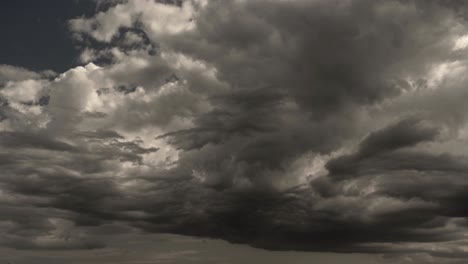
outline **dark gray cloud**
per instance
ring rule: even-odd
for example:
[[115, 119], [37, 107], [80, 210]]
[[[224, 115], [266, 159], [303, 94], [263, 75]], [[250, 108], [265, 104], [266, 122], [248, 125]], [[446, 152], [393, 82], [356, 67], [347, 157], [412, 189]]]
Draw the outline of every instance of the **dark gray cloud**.
[[466, 158], [467, 127], [463, 99], [466, 92], [466, 23], [461, 2], [429, 1], [289, 1], [271, 0], [249, 1], [126, 1], [112, 3], [94, 16], [77, 18], [68, 22], [78, 44], [84, 46], [81, 61], [96, 62], [71, 69], [51, 80], [40, 74], [7, 66], [0, 68], [16, 73], [0, 91], [0, 211], [0, 232], [6, 233], [0, 244], [17, 249], [76, 249], [99, 248], [112, 242], [111, 233], [167, 233], [216, 238], [273, 250], [290, 250], [389, 254], [399, 263], [426, 263], [464, 259], [467, 208], [463, 205], [468, 165]]
[[26, 148], [43, 148], [51, 150], [62, 151], [69, 151], [75, 148], [71, 145], [66, 143], [51, 139], [47, 137], [35, 134], [31, 134], [18, 132], [0, 132], [0, 143], [3, 147]]
[[365, 173], [366, 170], [377, 170], [380, 168], [383, 170], [402, 170], [406, 169], [423, 170], [437, 170], [439, 167], [441, 170], [458, 167], [462, 170], [466, 168], [448, 155], [433, 155], [426, 153], [417, 153], [406, 151], [396, 151], [400, 149], [411, 147], [421, 142], [434, 140], [438, 132], [437, 128], [431, 127], [424, 127], [421, 120], [414, 118], [409, 118], [401, 121], [382, 130], [374, 132], [369, 135], [359, 144], [358, 149], [355, 153], [338, 157], [329, 161], [326, 166], [331, 175], [336, 177], [347, 174], [351, 177]]

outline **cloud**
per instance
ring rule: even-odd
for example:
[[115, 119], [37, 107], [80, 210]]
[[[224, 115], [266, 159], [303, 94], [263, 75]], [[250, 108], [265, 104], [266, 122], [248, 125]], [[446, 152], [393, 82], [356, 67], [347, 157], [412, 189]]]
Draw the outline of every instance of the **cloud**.
[[[125, 1], [114, 3], [93, 16], [70, 21], [70, 28], [83, 49], [82, 59], [87, 65], [75, 67], [53, 78], [21, 69], [7, 67], [9, 79], [0, 91], [0, 196], [13, 213], [2, 218], [8, 235], [1, 243], [16, 248], [92, 248], [104, 246], [107, 236], [95, 237], [86, 230], [117, 224], [125, 226], [121, 231], [159, 232], [217, 238], [274, 250], [388, 253], [399, 257], [410, 254], [417, 259], [447, 258], [451, 250], [461, 247], [466, 231], [466, 209], [463, 205], [466, 170], [466, 117], [464, 104], [466, 56], [452, 45], [467, 33], [466, 22], [454, 6], [434, 1], [294, 1], [263, 0], [259, 1]], [[72, 243], [66, 243], [69, 232], [82, 234]], [[22, 222], [22, 216], [29, 213], [34, 221]], [[454, 252], [452, 257], [461, 259], [466, 257]], [[48, 208], [44, 214], [38, 214], [39, 208]]]
[[364, 170], [378, 167], [379, 165], [387, 169], [396, 168], [402, 169], [406, 168], [411, 169], [434, 169], [438, 167], [447, 168], [447, 164], [458, 164], [455, 160], [450, 163], [451, 159], [448, 155], [442, 156], [436, 156], [428, 154], [397, 151], [399, 149], [411, 147], [421, 142], [434, 140], [438, 133], [437, 129], [433, 127], [425, 127], [420, 120], [413, 118], [408, 118], [379, 131], [374, 132], [369, 135], [360, 143], [357, 151], [353, 154], [340, 156], [329, 161], [326, 166], [331, 175], [336, 176], [350, 174], [361, 174], [356, 170]]
[[40, 72], [36, 72], [20, 67], [10, 65], [0, 64], [0, 85], [2, 85], [8, 82], [9, 81], [19, 81], [32, 79], [36, 79], [53, 77], [57, 74], [55, 72], [51, 70], [47, 70]]

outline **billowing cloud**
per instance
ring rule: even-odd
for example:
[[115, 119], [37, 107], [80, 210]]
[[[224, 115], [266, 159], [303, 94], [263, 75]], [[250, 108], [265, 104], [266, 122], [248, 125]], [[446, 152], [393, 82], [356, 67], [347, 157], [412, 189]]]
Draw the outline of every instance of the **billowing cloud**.
[[466, 6], [438, 1], [378, 1], [364, 0], [342, 1], [269, 0], [249, 1], [117, 1], [92, 16], [73, 19], [69, 25], [77, 44], [84, 47], [80, 60], [87, 63], [55, 76], [7, 66], [0, 67], [0, 120], [0, 210], [7, 213], [0, 217], [0, 230], [8, 235], [0, 240], [0, 244], [14, 248], [61, 249], [103, 248], [110, 237], [92, 234], [116, 224], [115, 232], [167, 233], [217, 238], [273, 250], [289, 250], [380, 253], [402, 263], [425, 263], [465, 259], [467, 209], [464, 205], [467, 164], [466, 68], [465, 42], [468, 26], [462, 11]]

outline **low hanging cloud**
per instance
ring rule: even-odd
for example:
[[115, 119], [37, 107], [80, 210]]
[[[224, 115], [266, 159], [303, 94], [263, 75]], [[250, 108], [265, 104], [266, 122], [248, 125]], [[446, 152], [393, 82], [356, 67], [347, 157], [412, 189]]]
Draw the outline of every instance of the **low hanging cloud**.
[[87, 63], [57, 75], [50, 72], [37, 72], [6, 65], [0, 66], [0, 210], [5, 213], [0, 217], [1, 245], [14, 248], [61, 249], [103, 248], [112, 236], [94, 235], [94, 231], [109, 225], [119, 225], [115, 232], [159, 232], [217, 238], [268, 249], [343, 252], [365, 252], [387, 254], [412, 264], [423, 254], [422, 263], [443, 259], [463, 262], [467, 255], [460, 251], [466, 242], [466, 194], [468, 165], [466, 161], [467, 121], [465, 111], [467, 59], [461, 42], [468, 32], [464, 3], [459, 1], [311, 1], [299, 0], [219, 1], [215, 0], [159, 1], [115, 1], [93, 16], [73, 19], [68, 24], [77, 44], [84, 47], [81, 60]]

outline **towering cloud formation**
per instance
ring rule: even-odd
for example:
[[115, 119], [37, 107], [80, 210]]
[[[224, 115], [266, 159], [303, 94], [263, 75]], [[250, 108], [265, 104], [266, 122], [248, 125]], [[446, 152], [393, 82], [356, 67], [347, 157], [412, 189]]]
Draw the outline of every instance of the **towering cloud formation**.
[[80, 59], [87, 65], [74, 68], [54, 77], [54, 73], [37, 73], [9, 66], [0, 66], [0, 222], [0, 244], [17, 248], [102, 248], [111, 235], [95, 235], [93, 230], [111, 226], [115, 232], [161, 232], [218, 238], [269, 249], [406, 254], [426, 253], [425, 264], [437, 257], [464, 259], [467, 230], [466, 196], [468, 165], [466, 161], [467, 121], [466, 36], [468, 32], [465, 3], [461, 1], [396, 1], [353, 0], [348, 1], [290, 0], [226, 1], [212, 0], [160, 1], [118, 1], [92, 17], [77, 18], [69, 22], [77, 44], [84, 48]]

